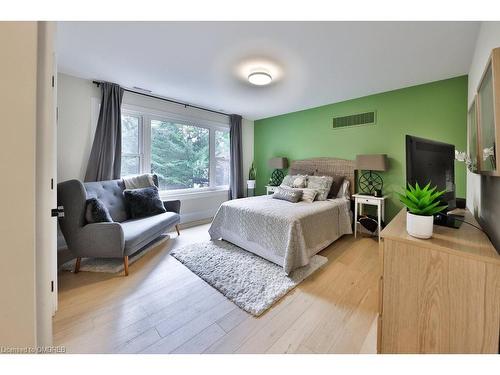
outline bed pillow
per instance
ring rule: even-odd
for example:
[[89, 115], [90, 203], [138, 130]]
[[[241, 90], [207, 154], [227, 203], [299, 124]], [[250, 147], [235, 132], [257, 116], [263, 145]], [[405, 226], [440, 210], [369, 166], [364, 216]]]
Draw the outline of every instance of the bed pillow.
[[158, 189], [155, 187], [148, 187], [139, 189], [124, 190], [124, 196], [126, 205], [132, 219], [142, 218], [159, 214], [166, 212], [166, 210], [159, 196]]
[[317, 172], [316, 171], [315, 176], [330, 176], [333, 178], [333, 182], [330, 189], [328, 196], [329, 199], [337, 197], [337, 195], [341, 187], [344, 180], [345, 180], [345, 176], [343, 176], [332, 174], [325, 173], [321, 174]]
[[316, 196], [316, 200], [321, 201], [326, 200], [330, 191], [331, 186], [333, 182], [333, 177], [329, 176], [309, 176], [307, 183], [307, 188], [316, 190], [318, 192]]
[[305, 188], [303, 189], [302, 190], [302, 198], [301, 200], [305, 202], [312, 203], [316, 197], [317, 193], [318, 193], [317, 190], [313, 189]]
[[336, 197], [339, 198], [345, 198], [350, 199], [350, 181], [346, 179], [345, 179], [342, 184], [341, 188], [340, 188]]
[[104, 205], [102, 201], [94, 197], [92, 197], [88, 199], [87, 198], [86, 203], [85, 218], [88, 223], [113, 222], [113, 221], [106, 206]]
[[292, 203], [296, 203], [300, 201], [302, 197], [303, 193], [302, 190], [282, 187], [277, 187], [273, 195], [271, 196], [275, 199], [278, 199], [287, 201]]
[[[306, 187], [308, 175], [286, 175], [283, 180], [280, 186], [293, 188], [294, 187]], [[294, 184], [297, 179], [301, 180], [301, 181], [297, 181], [298, 183], [302, 181], [302, 183], [303, 181], [303, 186], [295, 186], [295, 184]]]

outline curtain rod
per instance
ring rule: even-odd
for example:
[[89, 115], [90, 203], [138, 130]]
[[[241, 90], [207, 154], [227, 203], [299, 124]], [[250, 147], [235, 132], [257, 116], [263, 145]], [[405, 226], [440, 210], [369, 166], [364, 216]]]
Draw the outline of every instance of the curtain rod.
[[[172, 99], [168, 99], [163, 97], [137, 91], [123, 87], [124, 91], [125, 91], [136, 94], [161, 100], [173, 103], [184, 106], [185, 107], [189, 107], [201, 110], [218, 114], [226, 116], [231, 116], [229, 114], [214, 110], [205, 108], [198, 106], [178, 101]], [[94, 81], [92, 82], [98, 86], [96, 87], [99, 87], [101, 83], [100, 81]]]

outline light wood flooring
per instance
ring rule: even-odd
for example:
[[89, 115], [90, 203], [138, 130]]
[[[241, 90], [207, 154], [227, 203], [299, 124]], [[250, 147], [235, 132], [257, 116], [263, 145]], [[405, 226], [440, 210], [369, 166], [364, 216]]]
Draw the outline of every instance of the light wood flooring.
[[65, 345], [68, 353], [376, 353], [376, 323], [378, 296], [378, 244], [373, 238], [345, 236], [320, 253], [329, 259], [328, 264], [303, 282], [260, 317], [256, 318], [243, 311], [169, 255], [169, 249], [208, 239], [208, 224], [182, 230], [180, 238], [173, 232], [169, 241], [160, 245], [130, 267], [130, 276], [83, 272], [76, 274], [65, 272], [59, 273], [59, 309], [54, 318], [54, 345]]

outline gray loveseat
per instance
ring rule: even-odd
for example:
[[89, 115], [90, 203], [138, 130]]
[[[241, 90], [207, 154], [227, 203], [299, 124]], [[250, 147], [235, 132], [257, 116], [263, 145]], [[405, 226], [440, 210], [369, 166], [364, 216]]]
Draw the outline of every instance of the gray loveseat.
[[[178, 234], [180, 234], [178, 226], [180, 219], [180, 201], [176, 200], [163, 202], [167, 212], [144, 218], [131, 220], [128, 215], [123, 194], [125, 187], [122, 179], [115, 180], [83, 183], [78, 180], [70, 180], [58, 184], [58, 206], [64, 206], [65, 217], [59, 219], [60, 227], [70, 251], [76, 257], [75, 274], [79, 271], [81, 257], [112, 258], [124, 258], [125, 275], [128, 275], [128, 257], [149, 244], [170, 228], [175, 226]], [[108, 210], [114, 222], [107, 222], [87, 224], [85, 219], [86, 199], [91, 196], [96, 197], [102, 201]], [[153, 179], [158, 186], [156, 175]]]

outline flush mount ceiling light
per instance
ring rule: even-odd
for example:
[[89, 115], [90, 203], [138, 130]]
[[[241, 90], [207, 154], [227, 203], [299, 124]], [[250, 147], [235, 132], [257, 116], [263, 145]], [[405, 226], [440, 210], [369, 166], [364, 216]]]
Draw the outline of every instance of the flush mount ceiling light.
[[257, 71], [250, 73], [248, 76], [248, 80], [251, 84], [261, 86], [267, 85], [271, 83], [272, 81], [272, 77], [269, 73], [262, 71]]

